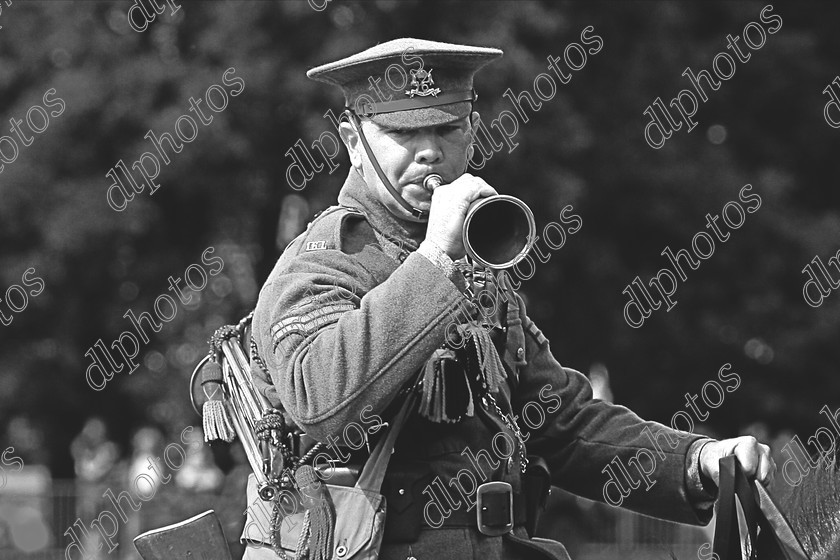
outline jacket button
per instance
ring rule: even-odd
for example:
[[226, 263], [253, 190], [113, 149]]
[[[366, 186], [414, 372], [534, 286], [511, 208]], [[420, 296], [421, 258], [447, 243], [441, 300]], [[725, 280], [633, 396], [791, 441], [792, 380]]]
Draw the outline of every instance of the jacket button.
[[520, 347], [519, 347], [516, 352], [516, 355], [518, 360], [522, 360], [524, 358], [525, 354], [524, 348]]
[[400, 488], [398, 491], [399, 496], [400, 495], [404, 495], [405, 494], [405, 490], [404, 488]]
[[339, 545], [335, 550], [335, 554], [340, 558], [345, 556], [347, 553], [347, 547], [343, 546], [344, 545]]

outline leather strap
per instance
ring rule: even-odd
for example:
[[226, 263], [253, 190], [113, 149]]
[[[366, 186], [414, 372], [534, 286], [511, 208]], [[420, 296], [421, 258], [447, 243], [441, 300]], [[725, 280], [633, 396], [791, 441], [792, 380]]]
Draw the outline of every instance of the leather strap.
[[741, 560], [741, 539], [735, 502], [736, 498], [740, 501], [745, 517], [749, 537], [752, 545], [749, 560], [756, 560], [755, 546], [758, 529], [771, 533], [775, 538], [767, 540], [775, 553], [789, 560], [810, 560], [792, 530], [789, 523], [763, 487], [756, 480], [747, 480], [734, 454], [720, 459], [720, 477], [718, 507], [713, 548], [713, 552], [721, 560]]
[[760, 484], [756, 484], [755, 487], [758, 497], [759, 506], [778, 541], [779, 545], [786, 557], [790, 560], [809, 559], [800, 542], [794, 533], [788, 521], [773, 501], [769, 494]]
[[355, 486], [360, 489], [376, 493], [380, 493], [388, 465], [398, 436], [417, 400], [416, 382], [415, 382], [399, 411], [392, 421], [385, 436], [381, 438], [373, 450], [363, 469]]
[[[439, 527], [460, 528], [471, 528], [476, 529], [477, 525], [477, 516], [475, 508], [468, 510], [466, 505], [462, 502], [460, 508], [452, 509], [449, 516], [444, 519], [443, 524]], [[520, 493], [513, 493], [514, 526], [524, 526], [528, 524], [529, 518], [529, 513], [525, 497]], [[486, 522], [495, 523], [494, 511], [485, 514], [484, 518]], [[431, 527], [424, 518], [423, 527]]]
[[477, 98], [477, 94], [472, 90], [466, 90], [440, 94], [432, 98], [424, 97], [419, 97], [382, 102], [377, 102], [372, 104], [373, 114], [381, 114], [418, 109], [466, 101], [474, 102]]

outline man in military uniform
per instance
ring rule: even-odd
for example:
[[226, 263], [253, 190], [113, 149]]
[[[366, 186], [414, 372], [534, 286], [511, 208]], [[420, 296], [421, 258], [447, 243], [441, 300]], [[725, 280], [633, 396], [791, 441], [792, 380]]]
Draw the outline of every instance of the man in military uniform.
[[[470, 304], [476, 284], [467, 282], [460, 265], [465, 255], [461, 231], [470, 204], [497, 191], [481, 178], [465, 173], [478, 116], [473, 110], [473, 76], [481, 67], [502, 55], [501, 50], [401, 38], [308, 71], [308, 77], [341, 87], [345, 95], [348, 119], [339, 126], [352, 165], [335, 207], [321, 213], [281, 256], [261, 292], [253, 321], [253, 336], [269, 375], [254, 369], [259, 390], [313, 438], [334, 443], [364, 460], [366, 448], [348, 440], [346, 426], [376, 417], [388, 419], [402, 399], [401, 390], [423, 375], [421, 403], [398, 438], [386, 481], [388, 517], [381, 559], [480, 558], [569, 558], [561, 544], [529, 536], [535, 508], [524, 499], [526, 455], [544, 458], [552, 484], [593, 500], [606, 500], [603, 471], [611, 462], [634, 490], [622, 499], [624, 508], [683, 523], [708, 523], [715, 494], [719, 457], [735, 453], [749, 474], [768, 484], [775, 469], [767, 447], [748, 437], [717, 441], [643, 421], [626, 408], [592, 399], [590, 383], [581, 373], [561, 366], [552, 355], [548, 341], [528, 317], [523, 302], [501, 275], [487, 274], [483, 287], [498, 302], [490, 312]], [[503, 499], [476, 506], [476, 486], [492, 481], [509, 483], [514, 519], [507, 518]], [[404, 88], [373, 91], [372, 86], [395, 64], [412, 73]], [[250, 539], [245, 559], [277, 558], [266, 540]], [[537, 403], [542, 413], [535, 429], [523, 428], [523, 408]], [[642, 489], [640, 457], [655, 458], [655, 471]], [[444, 184], [424, 189], [424, 179], [435, 172]], [[640, 463], [636, 476], [619, 466]], [[471, 317], [454, 310], [473, 309]], [[455, 330], [463, 337], [446, 336]]]

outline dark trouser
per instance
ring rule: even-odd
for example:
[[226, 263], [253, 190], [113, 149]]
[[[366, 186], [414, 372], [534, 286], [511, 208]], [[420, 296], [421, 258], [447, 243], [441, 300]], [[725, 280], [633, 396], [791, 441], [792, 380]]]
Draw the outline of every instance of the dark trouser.
[[[432, 529], [423, 529], [417, 542], [409, 544], [383, 544], [379, 558], [383, 560], [405, 560], [411, 556], [419, 560], [465, 559], [486, 560], [570, 560], [563, 546], [559, 543], [542, 539], [528, 539], [523, 528], [514, 529], [515, 538], [503, 537], [488, 537], [473, 529], [463, 528], [450, 528]], [[534, 545], [534, 549], [519, 543], [519, 541], [526, 540]]]
[[[515, 528], [512, 537], [487, 537], [476, 530], [465, 528], [449, 528], [433, 529], [429, 528], [422, 530], [416, 543], [383, 544], [379, 556], [379, 560], [406, 560], [413, 556], [417, 560], [446, 560], [450, 559], [499, 560], [570, 560], [565, 548], [558, 542], [545, 539], [528, 539], [523, 528]], [[277, 556], [270, 547], [260, 547], [249, 544], [242, 560], [277, 560]]]

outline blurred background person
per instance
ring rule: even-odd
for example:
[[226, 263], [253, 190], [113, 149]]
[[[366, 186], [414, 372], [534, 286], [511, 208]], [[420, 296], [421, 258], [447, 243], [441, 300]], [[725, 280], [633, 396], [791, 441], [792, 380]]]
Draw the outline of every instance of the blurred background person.
[[0, 557], [5, 558], [4, 549], [30, 554], [45, 551], [56, 539], [56, 532], [52, 530], [53, 512], [50, 499], [54, 483], [48, 468], [49, 451], [44, 444], [44, 432], [26, 416], [15, 416], [9, 423], [5, 435], [0, 441], [9, 443], [1, 446], [3, 472], [0, 476]]
[[184, 463], [175, 476], [175, 483], [182, 489], [197, 493], [207, 493], [214, 492], [221, 488], [224, 481], [224, 476], [222, 472], [216, 465], [209, 446], [203, 444], [204, 437], [202, 429], [197, 427], [188, 433], [185, 439], [188, 444], [187, 448], [188, 452]]
[[[108, 438], [107, 427], [100, 417], [91, 417], [85, 423], [81, 431], [71, 444], [71, 452], [74, 459], [76, 477], [77, 499], [76, 514], [86, 524], [98, 516], [104, 503], [103, 495], [113, 480], [112, 474], [119, 458], [119, 450], [116, 444]], [[85, 532], [83, 546], [91, 558], [99, 558], [108, 551], [96, 530]]]

